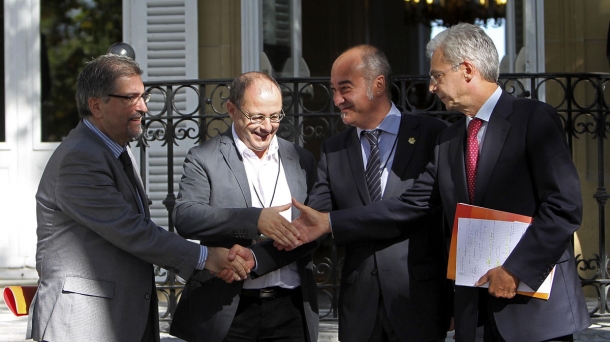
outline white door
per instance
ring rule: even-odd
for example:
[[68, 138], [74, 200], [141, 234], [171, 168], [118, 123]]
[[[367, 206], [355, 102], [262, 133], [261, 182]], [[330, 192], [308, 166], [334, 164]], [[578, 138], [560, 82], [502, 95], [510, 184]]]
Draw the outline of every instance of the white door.
[[40, 63], [39, 0], [24, 1], [16, 0], [4, 0], [4, 52], [4, 84], [5, 138], [0, 145], [0, 279], [37, 279], [35, 268], [36, 232], [36, 208], [35, 195], [42, 172], [50, 156], [58, 144], [41, 142], [40, 115]]

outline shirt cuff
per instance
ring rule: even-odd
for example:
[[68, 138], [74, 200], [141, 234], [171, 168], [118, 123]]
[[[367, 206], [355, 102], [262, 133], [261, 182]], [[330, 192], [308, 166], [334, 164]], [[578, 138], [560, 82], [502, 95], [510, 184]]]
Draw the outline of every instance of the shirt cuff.
[[203, 270], [205, 267], [205, 263], [207, 259], [208, 254], [208, 250], [206, 246], [200, 245], [200, 251], [199, 260], [195, 268], [199, 270]]
[[253, 250], [251, 248], [251, 253], [252, 253], [255, 264], [255, 265], [253, 269], [251, 269], [251, 272], [259, 270], [258, 269], [258, 264], [256, 256]]
[[331, 235], [334, 240], [334, 235], [332, 227], [332, 222], [331, 218], [332, 212], [329, 212], [328, 218], [329, 222], [329, 226], [331, 231]]

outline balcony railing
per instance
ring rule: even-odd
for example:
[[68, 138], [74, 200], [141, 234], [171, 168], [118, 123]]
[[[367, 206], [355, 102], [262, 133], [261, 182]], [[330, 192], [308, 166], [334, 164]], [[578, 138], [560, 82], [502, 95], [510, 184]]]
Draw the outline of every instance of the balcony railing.
[[[577, 258], [583, 288], [589, 288], [599, 298], [596, 308], [591, 312], [592, 316], [608, 316], [607, 289], [610, 282], [605, 232], [605, 206], [609, 196], [605, 186], [609, 175], [603, 170], [608, 160], [605, 155], [610, 131], [608, 85], [610, 74], [584, 73], [580, 74], [502, 74], [498, 83], [504, 90], [517, 97], [528, 97], [549, 103], [557, 109], [566, 132], [566, 138], [573, 155], [578, 155], [579, 169], [589, 182], [598, 185], [590, 198], [585, 198], [585, 213], [597, 215], [598, 252], [588, 259], [579, 254]], [[225, 106], [229, 92], [230, 79], [147, 82], [145, 87], [154, 94], [145, 121], [145, 133], [139, 142], [142, 176], [147, 174], [147, 151], [152, 144], [160, 145], [167, 158], [167, 194], [162, 203], [167, 209], [169, 231], [174, 230], [171, 214], [175, 202], [174, 169], [181, 166], [174, 162], [174, 150], [179, 146], [196, 145], [230, 128], [230, 121]], [[345, 129], [339, 113], [333, 103], [328, 78], [286, 78], [278, 80], [282, 88], [286, 117], [281, 123], [278, 136], [305, 147], [317, 156], [323, 140]], [[446, 111], [437, 97], [428, 91], [429, 76], [402, 76], [393, 78], [392, 89], [393, 101], [402, 111], [420, 115], [430, 115], [452, 123], [463, 114]], [[330, 240], [313, 255], [318, 279], [321, 318], [336, 318], [342, 253]], [[170, 320], [183, 284], [172, 275], [158, 269], [160, 275], [165, 274], [157, 288], [167, 297], [168, 307], [161, 319]]]

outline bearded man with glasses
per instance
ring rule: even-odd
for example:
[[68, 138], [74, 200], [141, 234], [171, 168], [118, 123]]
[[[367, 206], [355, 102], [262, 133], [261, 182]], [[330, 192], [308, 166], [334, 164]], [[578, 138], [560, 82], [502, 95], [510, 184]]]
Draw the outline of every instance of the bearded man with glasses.
[[229, 271], [218, 274], [224, 281], [207, 271], [198, 272], [186, 285], [175, 313], [170, 333], [188, 341], [267, 341], [306, 342], [318, 341], [318, 325], [317, 288], [314, 280], [311, 253], [319, 243], [315, 242], [291, 252], [279, 251], [272, 245], [274, 241], [292, 246], [298, 245], [292, 234], [299, 234], [290, 222], [300, 214], [290, 204], [292, 197], [305, 201], [316, 177], [314, 156], [302, 148], [275, 136], [284, 116], [280, 86], [272, 77], [256, 71], [239, 75], [231, 84], [227, 110], [233, 122], [231, 129], [191, 149], [186, 156], [176, 206], [173, 213], [177, 232], [185, 238], [200, 240], [202, 244], [217, 246], [230, 246], [237, 244], [245, 246], [238, 254], [250, 260], [253, 252], [256, 263], [249, 280], [234, 282]]
[[137, 172], [127, 143], [142, 134], [141, 120], [147, 110], [149, 94], [145, 93], [141, 77], [142, 71], [136, 62], [128, 57], [109, 54], [99, 57], [86, 64], [77, 80], [76, 102], [81, 120], [53, 153], [43, 173], [36, 196], [37, 236], [36, 268], [40, 278], [37, 293], [30, 306], [27, 338], [39, 341], [159, 341], [158, 303], [154, 280], [153, 263], [172, 271], [187, 280], [195, 269], [208, 269], [215, 272], [228, 268], [236, 272], [235, 279], [245, 278], [251, 265], [239, 257], [233, 262], [228, 261], [229, 249], [217, 247], [209, 248], [188, 241], [151, 222], [146, 192]]

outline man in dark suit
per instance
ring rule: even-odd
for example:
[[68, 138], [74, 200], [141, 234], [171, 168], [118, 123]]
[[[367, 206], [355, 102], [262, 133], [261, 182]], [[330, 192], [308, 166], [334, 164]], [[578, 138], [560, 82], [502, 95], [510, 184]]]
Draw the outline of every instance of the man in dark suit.
[[[290, 206], [291, 197], [304, 201], [315, 180], [315, 162], [312, 154], [300, 147], [277, 137], [276, 133], [283, 117], [281, 92], [278, 83], [270, 76], [255, 71], [239, 75], [231, 84], [227, 110], [233, 122], [230, 130], [191, 149], [186, 157], [174, 216], [178, 233], [184, 237], [214, 246], [230, 246], [237, 244], [252, 247], [256, 262], [252, 279], [238, 282], [226, 283], [207, 271], [199, 272], [187, 282], [170, 329], [171, 334], [190, 341], [316, 341], [318, 336], [317, 288], [313, 274], [313, 267], [309, 244], [305, 251], [279, 252], [272, 244], [273, 240], [281, 242], [291, 229], [296, 232], [290, 221], [300, 213]], [[255, 244], [266, 237], [273, 238]]]
[[127, 143], [142, 133], [141, 120], [147, 110], [146, 103], [151, 96], [145, 92], [140, 76], [142, 72], [137, 63], [128, 57], [108, 54], [101, 56], [88, 63], [78, 77], [76, 98], [81, 121], [62, 142], [53, 154], [45, 168], [36, 197], [37, 203], [37, 241], [36, 266], [40, 278], [37, 293], [30, 306], [27, 338], [49, 341], [159, 341], [158, 310], [152, 263], [173, 270], [183, 278], [189, 278], [194, 269], [206, 268], [216, 272], [229, 267], [245, 277], [248, 266], [240, 259], [231, 266], [228, 262], [228, 250], [224, 248], [207, 248], [185, 240], [154, 224], [150, 219], [147, 198], [139, 176], [135, 171]]
[[[338, 57], [332, 67], [330, 80], [334, 103], [341, 111], [343, 122], [351, 127], [337, 135], [326, 140], [323, 145], [318, 170], [318, 180], [311, 193], [308, 205], [320, 211], [327, 211], [357, 207], [385, 198], [395, 197], [410, 187], [432, 157], [437, 136], [447, 126], [444, 122], [430, 117], [402, 114], [390, 99], [390, 66], [385, 54], [373, 46], [361, 45], [348, 50]], [[401, 234], [391, 239], [382, 241], [370, 240], [346, 245], [339, 300], [339, 340], [345, 341], [436, 341], [445, 339], [451, 309], [450, 288], [445, 276], [447, 255], [440, 212], [417, 223], [423, 226], [415, 235]], [[379, 182], [368, 182], [367, 174], [376, 173]], [[376, 141], [372, 143], [364, 135], [376, 132]], [[342, 236], [335, 235], [335, 243], [345, 245]], [[384, 229], [372, 224], [371, 229]], [[376, 143], [377, 150], [371, 148]]]
[[[412, 187], [397, 198], [354, 209], [322, 214], [296, 203], [302, 214], [294, 224], [308, 234], [300, 234], [303, 241], [329, 231], [347, 243], [356, 243], [370, 239], [388, 239], [418, 228], [412, 221], [441, 206], [449, 223], [453, 222], [457, 203], [465, 203], [533, 217], [533, 222], [504, 264], [491, 269], [476, 284], [480, 286], [488, 281], [490, 289], [456, 286], [454, 308], [457, 341], [474, 341], [478, 332], [485, 341], [571, 341], [573, 333], [587, 327], [590, 321], [577, 273], [570, 239], [581, 223], [582, 205], [578, 176], [572, 161], [558, 114], [551, 106], [537, 101], [515, 98], [501, 90], [497, 84], [499, 65], [497, 52], [491, 39], [477, 25], [459, 24], [439, 34], [427, 45], [427, 54], [430, 59], [430, 91], [437, 94], [448, 110], [461, 111], [466, 116], [441, 133], [435, 151], [435, 157]], [[537, 290], [555, 265], [556, 269], [549, 300], [543, 300], [515, 294], [518, 284], [522, 282]], [[383, 226], [382, 231], [370, 229], [372, 224]]]

